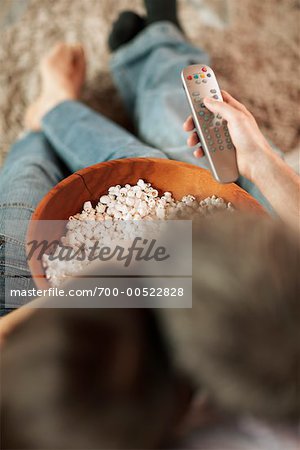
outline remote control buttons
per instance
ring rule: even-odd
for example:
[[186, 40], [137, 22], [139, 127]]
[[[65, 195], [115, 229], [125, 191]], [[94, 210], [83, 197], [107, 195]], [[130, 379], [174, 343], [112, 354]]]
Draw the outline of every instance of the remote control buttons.
[[205, 104], [203, 103], [202, 102], [200, 106], [202, 107], [200, 108], [205, 108]]
[[216, 126], [220, 126], [221, 125], [219, 121], [218, 120], [215, 124]]
[[193, 91], [192, 96], [198, 96], [201, 94], [198, 92], [194, 92]]
[[200, 74], [201, 79], [202, 78], [205, 78], [205, 74]]
[[214, 100], [215, 99], [218, 99], [219, 98], [218, 95], [213, 95]]
[[200, 116], [204, 116], [205, 112], [204, 114], [204, 111], [200, 111], [199, 114]]
[[196, 83], [197, 84], [201, 84], [201, 80], [197, 80]]
[[219, 148], [220, 151], [224, 150], [224, 146], [220, 145]]
[[218, 113], [216, 117], [219, 119], [222, 119], [222, 116], [219, 114]]
[[207, 72], [207, 68], [206, 67], [202, 67], [202, 71], [205, 72]]
[[207, 73], [207, 77], [211, 77], [211, 74], [209, 73]]
[[207, 83], [207, 81], [208, 80], [204, 79], [203, 78], [202, 83]]
[[233, 147], [233, 145], [232, 144], [228, 144], [227, 147], [227, 149], [232, 149]]
[[210, 92], [214, 94], [217, 92], [215, 89], [211, 89]]
[[198, 74], [194, 75], [194, 79], [198, 79], [200, 77], [197, 75]]
[[222, 139], [218, 139], [218, 143], [221, 144], [222, 144], [223, 140], [222, 142]]
[[192, 80], [192, 76], [189, 75], [187, 78], [188, 80]]

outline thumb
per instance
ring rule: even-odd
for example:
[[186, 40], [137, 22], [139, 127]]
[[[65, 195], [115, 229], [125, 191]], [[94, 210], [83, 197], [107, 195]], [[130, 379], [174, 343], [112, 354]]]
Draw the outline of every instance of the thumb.
[[204, 98], [203, 102], [204, 102], [205, 106], [212, 112], [216, 114], [220, 114], [226, 121], [228, 121], [233, 118], [233, 117], [236, 113], [236, 110], [231, 106], [229, 104], [222, 101], [216, 100], [209, 98]]

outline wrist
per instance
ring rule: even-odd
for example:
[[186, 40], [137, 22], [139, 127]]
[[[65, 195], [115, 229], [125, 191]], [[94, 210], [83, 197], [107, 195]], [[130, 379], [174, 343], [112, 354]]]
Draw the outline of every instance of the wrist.
[[269, 144], [267, 142], [253, 155], [254, 159], [251, 165], [250, 164], [249, 177], [250, 181], [257, 185], [263, 179], [265, 175], [268, 170], [269, 165], [273, 155], [273, 152]]

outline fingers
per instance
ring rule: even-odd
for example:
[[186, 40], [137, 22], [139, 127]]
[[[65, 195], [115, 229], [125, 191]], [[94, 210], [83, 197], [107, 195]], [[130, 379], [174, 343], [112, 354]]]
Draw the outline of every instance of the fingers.
[[[195, 131], [188, 137], [187, 142], [188, 147], [193, 147], [199, 144], [199, 139], [198, 135]], [[188, 132], [194, 131], [195, 127], [194, 122], [192, 116], [189, 116], [186, 120], [183, 125], [183, 129]], [[194, 156], [197, 158], [202, 158], [204, 155], [203, 149], [200, 145], [194, 152]]]
[[[222, 91], [222, 95], [225, 102], [222, 102], [209, 98], [204, 99], [205, 106], [212, 112], [221, 114], [227, 121], [234, 116], [235, 111], [241, 112], [251, 117], [253, 116], [251, 114], [243, 104], [239, 102], [226, 91]], [[189, 116], [186, 120], [183, 125], [183, 129], [188, 132], [193, 131], [195, 128], [193, 117]]]
[[199, 142], [199, 138], [197, 133], [195, 132], [194, 132], [188, 137], [187, 142], [188, 146], [191, 147], [196, 146]]
[[238, 101], [233, 97], [226, 91], [222, 90], [221, 93], [222, 91], [223, 100], [230, 105], [240, 111], [245, 113], [249, 115], [251, 115], [251, 114], [243, 104]]
[[193, 153], [196, 158], [202, 158], [204, 155], [203, 149], [201, 147], [197, 148], [194, 152], [195, 153]]
[[[200, 141], [197, 133], [195, 132], [193, 132], [189, 137], [187, 140], [187, 143], [189, 147], [193, 147], [199, 144]], [[204, 152], [201, 146], [199, 146], [193, 153], [196, 158], [200, 158], [204, 156]]]
[[190, 115], [186, 120], [183, 125], [183, 129], [188, 132], [193, 131], [195, 128], [193, 117]]
[[229, 121], [234, 118], [237, 112], [237, 111], [233, 106], [228, 104], [228, 103], [217, 100], [215, 100], [211, 98], [204, 98], [203, 101], [208, 110], [216, 114], [220, 114], [226, 121]]

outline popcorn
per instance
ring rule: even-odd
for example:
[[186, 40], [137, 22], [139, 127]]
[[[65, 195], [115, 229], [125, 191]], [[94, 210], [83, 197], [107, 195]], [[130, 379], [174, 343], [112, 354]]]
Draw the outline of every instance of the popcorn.
[[112, 200], [108, 195], [104, 195], [100, 197], [100, 203], [104, 204], [105, 205], [110, 204]]
[[83, 210], [87, 212], [91, 212], [93, 208], [92, 209], [92, 205], [90, 201], [86, 201], [88, 202], [85, 202], [83, 206]]
[[[74, 251], [82, 247], [90, 248], [97, 242], [113, 242], [117, 239], [128, 239], [133, 232], [132, 227], [128, 227], [128, 233], [125, 237], [124, 227], [120, 227], [120, 221], [161, 220], [175, 219], [181, 217], [191, 218], [195, 215], [206, 216], [222, 210], [234, 211], [233, 203], [226, 203], [224, 199], [213, 195], [200, 201], [190, 194], [183, 196], [180, 201], [176, 201], [170, 192], [166, 191], [160, 196], [157, 190], [140, 178], [134, 187], [129, 184], [112, 186], [108, 190], [107, 194], [101, 196], [97, 205], [93, 206], [89, 200], [84, 203], [82, 212], [69, 217], [66, 234], [61, 239], [61, 245], [56, 248], [54, 255], [58, 255], [63, 246], [70, 246]], [[59, 286], [67, 276], [71, 276], [76, 274], [90, 263], [88, 259], [80, 260], [75, 259], [67, 260], [51, 259], [46, 253], [43, 257], [43, 264], [46, 273], [46, 277], [53, 286]], [[97, 222], [104, 222], [105, 234], [102, 227], [97, 226]]]
[[143, 181], [145, 180], [139, 179], [137, 183], [137, 187], [138, 186], [144, 190], [147, 186], [145, 182]]

